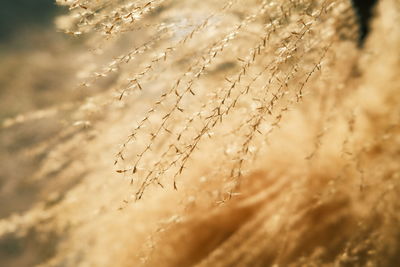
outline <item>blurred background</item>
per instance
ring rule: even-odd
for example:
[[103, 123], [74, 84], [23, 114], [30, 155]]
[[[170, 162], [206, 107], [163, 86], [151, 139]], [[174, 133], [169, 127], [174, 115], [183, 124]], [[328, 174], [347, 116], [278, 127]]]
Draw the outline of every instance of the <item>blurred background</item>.
[[0, 41], [4, 47], [8, 41], [15, 39], [22, 38], [21, 34], [26, 33], [32, 30], [32, 28], [38, 28], [49, 25], [52, 21], [55, 15], [61, 11], [54, 3], [54, 0], [13, 0], [11, 1], [3, 1], [0, 11]]
[[[61, 132], [64, 126], [63, 121], [69, 117], [66, 109], [56, 112], [50, 112], [50, 108], [72, 100], [78, 99], [78, 94], [72, 88], [75, 83], [74, 79], [77, 63], [66, 59], [76, 52], [77, 40], [57, 30], [54, 24], [55, 17], [67, 11], [55, 4], [55, 0], [11, 0], [1, 2], [0, 15], [0, 167], [0, 222], [15, 215], [26, 211], [35, 206], [42, 193], [43, 182], [31, 182], [32, 175], [39, 167], [48, 153], [52, 150], [51, 146], [45, 148], [38, 153], [34, 152], [44, 140], [49, 140]], [[34, 266], [38, 260], [50, 256], [54, 251], [54, 246], [44, 246], [38, 240], [38, 233], [29, 230], [25, 239], [12, 234], [4, 234], [0, 236], [0, 266]], [[37, 112], [42, 109], [44, 113]]]
[[49, 77], [62, 70], [57, 70], [54, 65], [58, 56], [54, 52], [64, 52], [60, 46], [68, 41], [61, 32], [56, 32], [53, 23], [55, 16], [63, 11], [61, 8], [55, 5], [54, 0], [15, 0], [11, 1], [3, 1], [0, 10], [0, 59], [2, 63], [0, 67], [0, 124], [6, 118], [35, 109], [49, 106], [54, 99], [51, 95], [56, 90], [51, 90], [52, 84]]

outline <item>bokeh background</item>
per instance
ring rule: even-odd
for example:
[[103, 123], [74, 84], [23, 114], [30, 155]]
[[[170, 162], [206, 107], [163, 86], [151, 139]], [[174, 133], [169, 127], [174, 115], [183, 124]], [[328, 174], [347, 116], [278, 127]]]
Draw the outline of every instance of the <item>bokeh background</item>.
[[3, 45], [7, 45], [7, 41], [13, 40], [11, 39], [21, 37], [21, 33], [30, 32], [32, 28], [43, 27], [49, 27], [55, 15], [61, 12], [61, 9], [55, 5], [53, 0], [37, 0], [33, 1], [29, 0], [14, 0], [12, 1], [3, 1], [0, 11], [0, 40]]

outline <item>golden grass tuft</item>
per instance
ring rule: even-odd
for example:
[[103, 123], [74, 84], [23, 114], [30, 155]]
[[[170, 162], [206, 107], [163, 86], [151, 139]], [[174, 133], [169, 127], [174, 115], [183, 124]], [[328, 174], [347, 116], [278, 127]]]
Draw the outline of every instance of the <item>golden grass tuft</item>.
[[[396, 0], [380, 0], [371, 32], [363, 49], [357, 46], [358, 28], [350, 0], [231, 1], [157, 0], [121, 1], [57, 0], [59, 4], [69, 6], [70, 13], [57, 19], [58, 25], [73, 36], [80, 36], [91, 52], [76, 51], [86, 63], [77, 75], [78, 90], [94, 90], [89, 97], [50, 112], [8, 120], [2, 128], [10, 134], [37, 120], [61, 117], [65, 123], [48, 138], [28, 144], [19, 155], [21, 160], [27, 157], [38, 161], [31, 174], [18, 182], [29, 185], [40, 184], [40, 190], [32, 203], [26, 203], [19, 213], [5, 216], [0, 220], [0, 248], [14, 242], [28, 244], [17, 255], [26, 257], [22, 264], [15, 256], [2, 252], [3, 262], [9, 266], [21, 264], [45, 266], [395, 266], [399, 261], [400, 239], [398, 194], [400, 174], [400, 94], [400, 29], [400, 2]], [[37, 250], [35, 246], [53, 249], [47, 253]]]

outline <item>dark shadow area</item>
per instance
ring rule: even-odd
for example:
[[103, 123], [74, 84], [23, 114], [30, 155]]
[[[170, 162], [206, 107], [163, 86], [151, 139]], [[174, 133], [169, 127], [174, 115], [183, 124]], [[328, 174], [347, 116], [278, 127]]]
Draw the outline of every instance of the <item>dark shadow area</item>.
[[50, 258], [55, 254], [59, 237], [55, 232], [51, 232], [42, 233], [30, 228], [27, 233], [22, 236], [18, 236], [13, 234], [7, 234], [0, 237], [0, 260], [3, 265], [0, 266], [14, 267], [34, 266]]
[[31, 28], [39, 27], [51, 23], [54, 16], [60, 10], [55, 3], [55, 0], [10, 0], [8, 1], [2, 1], [0, 11], [0, 43], [18, 37], [18, 33], [21, 31], [27, 32]]
[[353, 0], [353, 4], [356, 10], [357, 10], [358, 18], [360, 25], [360, 32], [359, 45], [362, 46], [369, 31], [369, 26], [370, 20], [373, 15], [373, 9], [377, 2], [377, 0]]

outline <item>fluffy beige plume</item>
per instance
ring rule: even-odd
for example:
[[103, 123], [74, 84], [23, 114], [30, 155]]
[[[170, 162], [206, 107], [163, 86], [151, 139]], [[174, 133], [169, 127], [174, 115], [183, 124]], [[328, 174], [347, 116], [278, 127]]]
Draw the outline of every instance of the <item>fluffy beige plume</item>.
[[[71, 12], [57, 21], [67, 32], [81, 36], [92, 49], [94, 66], [80, 72], [81, 91], [98, 86], [104, 90], [66, 108], [66, 124], [51, 137], [26, 148], [26, 153], [41, 160], [24, 182], [40, 184], [40, 194], [30, 208], [0, 220], [0, 239], [29, 244], [23, 252], [27, 263], [43, 266], [386, 266], [395, 266], [400, 260], [399, 196], [400, 168], [400, 37], [400, 2], [396, 0], [381, 0], [376, 8], [371, 33], [363, 49], [358, 48], [356, 19], [349, 0], [223, 1], [126, 0], [121, 1], [57, 0], [61, 4], [69, 5]], [[30, 121], [21, 119], [3, 126], [7, 130]], [[11, 266], [20, 263], [9, 255], [3, 261]], [[34, 246], [53, 249], [44, 252]]]

